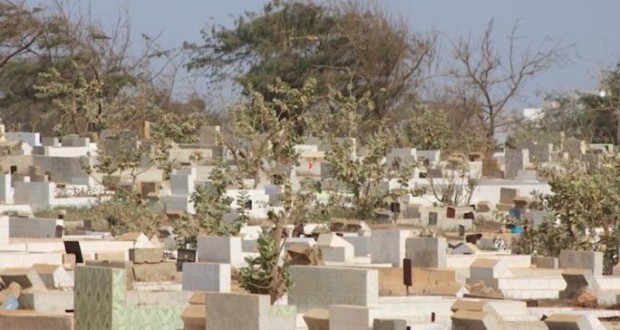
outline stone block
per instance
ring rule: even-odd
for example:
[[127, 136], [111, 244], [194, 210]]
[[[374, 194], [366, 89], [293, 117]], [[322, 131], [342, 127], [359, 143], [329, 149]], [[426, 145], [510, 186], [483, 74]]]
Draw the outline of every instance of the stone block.
[[291, 306], [271, 305], [269, 296], [265, 295], [222, 293], [208, 293], [206, 296], [206, 329], [233, 329], [256, 330], [289, 330], [295, 328], [296, 316], [296, 310], [295, 306]]
[[175, 281], [179, 278], [179, 274], [177, 271], [175, 262], [163, 262], [156, 264], [135, 264], [132, 266], [136, 281], [147, 282], [162, 282]]
[[412, 285], [411, 290], [413, 294], [428, 295], [457, 295], [457, 293], [463, 289], [463, 284], [457, 282], [456, 272], [454, 270], [444, 269], [422, 268], [412, 268]]
[[183, 263], [183, 278], [182, 287], [184, 291], [196, 291], [219, 292], [230, 292], [231, 286], [231, 268], [230, 264], [205, 263], [200, 262], [196, 263]]
[[342, 238], [353, 245], [354, 249], [354, 255], [357, 257], [367, 257], [370, 253], [370, 246], [371, 236], [343, 236]]
[[590, 330], [605, 329], [601, 322], [594, 315], [588, 314], [553, 314], [544, 320], [545, 323], [550, 330]]
[[370, 245], [371, 263], [388, 263], [395, 267], [401, 267], [406, 254], [405, 243], [408, 237], [413, 236], [410, 230], [374, 230], [370, 238]]
[[31, 310], [35, 310], [39, 312], [50, 313], [64, 313], [65, 311], [74, 309], [74, 301], [73, 292], [71, 291], [49, 290], [51, 291], [33, 291], [23, 292], [19, 297], [20, 308]]
[[513, 276], [508, 266], [508, 262], [503, 260], [491, 259], [484, 259], [480, 258], [475, 260], [470, 267], [470, 279], [492, 279], [509, 277]]
[[243, 265], [242, 249], [241, 238], [237, 237], [219, 236], [199, 236], [197, 239], [197, 257], [199, 262], [224, 263], [230, 264], [234, 267], [235, 266]]
[[373, 320], [376, 318], [381, 317], [381, 310], [377, 307], [370, 307], [347, 305], [329, 305], [330, 322], [329, 320], [330, 329], [335, 330], [372, 330], [373, 326]]
[[42, 313], [37, 311], [15, 310], [6, 311], [4, 310], [0, 310], [0, 329], [23, 330], [47, 330], [51, 329], [56, 330], [74, 330], [75, 328], [73, 318], [71, 314], [58, 314]]
[[183, 330], [206, 330], [206, 309], [204, 304], [200, 305], [191, 305], [191, 304], [186, 307], [181, 315], [181, 319], [183, 320], [184, 326]]
[[476, 212], [481, 213], [487, 213], [491, 211], [491, 206], [489, 201], [481, 201], [476, 204]]
[[32, 267], [37, 273], [45, 285], [49, 289], [66, 289], [73, 288], [74, 284], [74, 280], [65, 269], [65, 268], [60, 265], [44, 264], [36, 264]]
[[472, 311], [466, 310], [459, 310], [451, 316], [452, 324], [452, 329], [457, 330], [473, 329], [480, 330], [488, 329], [486, 330], [503, 329], [502, 320], [493, 312]]
[[379, 292], [378, 287], [378, 271], [375, 269], [361, 269], [337, 267], [317, 266], [291, 266], [289, 269], [292, 281], [296, 284], [290, 290], [288, 296], [288, 304], [297, 306], [299, 310], [304, 311], [313, 308], [327, 308], [331, 305], [336, 304], [345, 304], [366, 306], [378, 303]]
[[149, 263], [159, 263], [163, 261], [163, 248], [137, 248], [129, 250], [129, 258], [132, 262], [136, 264]]
[[19, 269], [4, 269], [0, 275], [0, 278], [5, 285], [9, 285], [14, 282], [20, 285], [24, 289], [32, 288], [34, 290], [46, 290], [45, 284], [42, 280], [38, 273], [32, 268], [23, 268]]
[[512, 206], [514, 202], [514, 200], [517, 196], [518, 192], [517, 189], [509, 188], [500, 188], [500, 203], [503, 204], [507, 204]]
[[323, 255], [323, 261], [342, 262], [346, 262], [352, 260], [355, 255], [354, 248], [352, 244], [340, 237], [332, 233], [326, 234], [320, 234], [317, 241], [317, 245], [320, 249]]
[[330, 330], [329, 319], [329, 310], [325, 309], [311, 309], [304, 313], [303, 319], [307, 326], [308, 330]]
[[559, 259], [554, 257], [533, 256], [532, 259], [532, 264], [539, 268], [558, 269], [559, 265]]
[[529, 157], [529, 150], [525, 149], [515, 149], [507, 148], [505, 151], [505, 179], [514, 179], [517, 177], [518, 171], [526, 168], [530, 164]]
[[100, 261], [105, 261], [103, 260], [112, 261], [120, 261], [122, 262], [127, 260], [124, 252], [117, 251], [119, 252], [99, 252], [95, 253], [95, 260]]
[[75, 273], [74, 310], [76, 329], [102, 329], [106, 330], [119, 329], [178, 329], [184, 327], [180, 317], [183, 309], [182, 305], [173, 300], [169, 306], [167, 300], [159, 299], [158, 305], [128, 306], [126, 299], [126, 282], [127, 275], [125, 269], [88, 266], [77, 266]]
[[603, 252], [585, 251], [580, 251], [562, 250], [559, 257], [559, 268], [587, 269], [591, 271], [594, 276], [601, 276], [603, 272]]
[[121, 262], [107, 261], [103, 261], [87, 260], [85, 263], [86, 266], [92, 266], [110, 268], [117, 268], [125, 270], [126, 278], [126, 282], [125, 280], [127, 290], [132, 290], [134, 287], [134, 273], [132, 269], [132, 263], [127, 261]]
[[407, 330], [407, 322], [406, 320], [398, 319], [377, 319], [379, 318], [375, 319], [374, 318], [372, 330]]
[[411, 259], [413, 268], [414, 267], [446, 268], [447, 242], [445, 237], [430, 238], [416, 237], [414, 238], [408, 238], [406, 241], [406, 257]]
[[481, 252], [479, 248], [475, 245], [471, 243], [460, 243], [452, 249], [452, 254], [480, 254]]

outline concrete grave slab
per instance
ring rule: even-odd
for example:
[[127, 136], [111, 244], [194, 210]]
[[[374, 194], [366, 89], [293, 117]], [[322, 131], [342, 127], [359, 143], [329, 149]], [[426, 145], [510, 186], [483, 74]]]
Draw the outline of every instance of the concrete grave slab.
[[135, 264], [140, 264], [145, 263], [154, 264], [159, 263], [163, 261], [163, 248], [139, 248], [129, 249], [129, 259]]
[[373, 319], [382, 317], [382, 312], [380, 308], [376, 307], [371, 307], [347, 305], [331, 305], [329, 308], [330, 321], [329, 319], [329, 330], [372, 330], [373, 326]]
[[310, 309], [303, 314], [303, 319], [307, 326], [308, 330], [330, 330], [329, 317], [329, 310], [325, 309]]
[[231, 268], [230, 264], [222, 264], [197, 262], [199, 263], [183, 263], [183, 282], [182, 287], [184, 291], [196, 291], [219, 292], [230, 292], [231, 286]]
[[197, 257], [199, 262], [226, 263], [230, 264], [233, 266], [239, 266], [244, 264], [242, 253], [242, 249], [241, 238], [238, 237], [202, 236], [197, 237]]
[[559, 257], [559, 267], [561, 268], [586, 269], [591, 271], [594, 276], [601, 276], [603, 272], [603, 252], [585, 251], [580, 251], [562, 250]]
[[555, 314], [550, 316], [546, 319], [544, 321], [547, 326], [550, 330], [592, 330], [603, 329], [605, 328], [601, 323], [595, 316], [591, 315], [565, 314]]
[[407, 238], [411, 237], [413, 233], [409, 230], [374, 230], [370, 239], [370, 245], [371, 263], [389, 263], [394, 267], [398, 267], [402, 266], [403, 260], [405, 258], [406, 252], [405, 248]]
[[412, 266], [415, 267], [446, 268], [447, 242], [446, 237], [429, 238], [417, 237], [415, 238], [408, 238], [406, 241], [406, 257], [412, 259]]
[[346, 262], [351, 260], [354, 258], [355, 254], [353, 245], [349, 242], [333, 233], [326, 234], [320, 234], [317, 241], [317, 245], [320, 249], [323, 255], [323, 261], [342, 262]]
[[378, 271], [374, 269], [363, 269], [336, 267], [319, 266], [291, 266], [289, 269], [291, 278], [295, 284], [289, 291], [288, 300], [289, 304], [297, 306], [300, 311], [304, 311], [313, 308], [327, 308], [331, 305], [336, 304], [347, 304], [365, 306], [371, 305], [377, 303], [379, 294], [378, 285]]
[[[291, 306], [271, 305], [269, 296], [265, 295], [222, 293], [208, 293], [206, 296], [206, 329], [233, 329], [256, 330], [289, 330], [295, 328], [296, 312], [295, 306]], [[231, 315], [239, 315], [240, 311], [243, 311], [243, 317], [231, 317]]]

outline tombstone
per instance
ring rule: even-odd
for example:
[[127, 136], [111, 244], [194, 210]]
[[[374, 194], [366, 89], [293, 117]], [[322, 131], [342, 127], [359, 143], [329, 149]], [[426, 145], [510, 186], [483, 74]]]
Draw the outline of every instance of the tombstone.
[[145, 305], [137, 306], [129, 304], [127, 300], [127, 281], [128, 275], [126, 269], [86, 266], [78, 266], [75, 272], [74, 307], [75, 329], [183, 329], [183, 322], [181, 316], [184, 306], [173, 300], [169, 302], [159, 300], [157, 305]]
[[48, 289], [69, 289], [74, 287], [74, 281], [72, 277], [63, 267], [59, 265], [45, 264], [37, 264], [33, 265], [34, 272], [35, 270], [39, 276], [41, 280]]
[[[206, 329], [233, 329], [256, 330], [289, 330], [295, 328], [297, 310], [295, 306], [285, 305], [271, 305], [270, 297], [266, 295], [229, 293], [207, 293], [206, 298], [206, 306], [208, 306], [206, 316]], [[235, 316], [231, 316], [231, 313], [239, 313]]]
[[503, 176], [500, 169], [499, 164], [497, 159], [493, 158], [486, 158], [482, 160], [482, 176], [488, 178], [499, 178]]
[[66, 254], [71, 254], [75, 255], [75, 262], [78, 263], [83, 263], [84, 261], [79, 241], [64, 241], [65, 250]]
[[129, 259], [135, 264], [141, 264], [145, 263], [150, 264], [155, 264], [163, 262], [163, 248], [139, 248], [129, 249]]
[[452, 248], [452, 254], [457, 255], [465, 255], [478, 254], [482, 252], [474, 245], [475, 244], [470, 243], [461, 243], [456, 246]]
[[558, 269], [559, 265], [559, 261], [558, 258], [554, 257], [534, 256], [532, 256], [532, 264], [539, 268]]
[[465, 226], [461, 225], [458, 225], [458, 232], [460, 237], [463, 237], [465, 234]]
[[529, 202], [529, 198], [525, 196], [518, 196], [514, 198], [514, 204], [516, 208], [521, 209], [526, 209], [528, 206]]
[[26, 289], [32, 288], [32, 290], [41, 291], [46, 291], [47, 289], [45, 284], [39, 275], [34, 268], [14, 268], [10, 269], [4, 269], [0, 275], [0, 278], [5, 285], [9, 285], [12, 283], [17, 283], [21, 288]]
[[476, 212], [481, 213], [486, 213], [491, 211], [490, 202], [486, 201], [481, 201], [477, 203], [476, 208]]
[[569, 155], [570, 158], [580, 160], [582, 156], [586, 153], [587, 147], [586, 142], [572, 137], [565, 140], [565, 150]]
[[509, 188], [500, 188], [500, 203], [505, 204], [513, 205], [514, 204], [514, 200], [517, 196], [518, 192], [517, 189]]
[[586, 269], [591, 271], [594, 276], [601, 276], [603, 273], [603, 252], [586, 251], [582, 251], [562, 250], [559, 257], [559, 267], [561, 268]]
[[287, 247], [287, 251], [289, 258], [289, 265], [324, 265], [323, 258], [320, 252], [317, 248], [302, 244], [295, 243]]
[[331, 329], [337, 330], [354, 329], [372, 329], [373, 325], [373, 320], [383, 315], [381, 307], [375, 306], [370, 307], [349, 305], [329, 305], [330, 320], [329, 324]]
[[449, 207], [448, 206], [447, 211], [446, 215], [448, 219], [449, 218], [454, 219], [456, 216], [456, 209], [453, 207]]
[[346, 262], [352, 260], [354, 256], [354, 248], [352, 244], [340, 237], [332, 233], [327, 234], [320, 234], [317, 241], [317, 245], [320, 249], [322, 253], [324, 261], [341, 262]]
[[525, 149], [515, 149], [507, 148], [505, 151], [505, 179], [516, 179], [519, 170], [524, 170], [529, 164], [529, 150]]
[[545, 324], [549, 330], [587, 330], [604, 329], [606, 328], [596, 316], [592, 314], [554, 314], [543, 320]]
[[412, 236], [412, 232], [409, 230], [375, 230], [370, 237], [370, 245], [371, 263], [388, 263], [395, 267], [399, 267], [402, 265], [402, 261], [405, 256], [405, 243], [407, 238]]
[[240, 237], [212, 236], [197, 236], [197, 260], [201, 262], [228, 263], [232, 264], [235, 267], [244, 263], [242, 255], [242, 245]]
[[381, 319], [375, 318], [373, 321], [373, 325], [372, 329], [375, 330], [407, 330], [407, 321], [402, 319]]
[[312, 266], [289, 266], [291, 280], [296, 284], [290, 288], [288, 295], [288, 304], [297, 306], [298, 310], [305, 311], [314, 308], [327, 308], [334, 304], [346, 304], [364, 306], [369, 306], [377, 304], [379, 300], [379, 274], [377, 269], [368, 269], [324, 266], [320, 267]]
[[329, 311], [326, 309], [311, 309], [304, 313], [303, 319], [307, 326], [308, 330], [329, 330]]
[[428, 238], [420, 237], [415, 237], [406, 239], [406, 257], [412, 260], [413, 267], [421, 267], [444, 268], [446, 267], [447, 241], [445, 237]]
[[473, 212], [466, 212], [463, 214], [463, 218], [466, 219], [475, 220], [475, 213]]
[[429, 212], [429, 226], [436, 226], [437, 224], [438, 215], [437, 212]]
[[183, 263], [182, 291], [196, 291], [219, 292], [230, 292], [231, 288], [231, 268], [230, 264], [208, 263]]

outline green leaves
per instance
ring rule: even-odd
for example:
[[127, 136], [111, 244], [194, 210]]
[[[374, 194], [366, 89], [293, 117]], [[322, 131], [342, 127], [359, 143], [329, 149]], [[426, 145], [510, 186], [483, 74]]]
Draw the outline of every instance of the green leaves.
[[608, 273], [616, 262], [608, 258], [617, 253], [620, 243], [620, 176], [618, 171], [620, 160], [616, 156], [603, 160], [603, 166], [596, 168], [588, 168], [578, 163], [566, 163], [563, 168], [544, 168], [540, 171], [548, 178], [552, 194], [540, 196], [544, 209], [550, 211], [552, 215], [539, 229], [531, 231], [515, 242], [516, 251], [530, 253], [534, 251], [543, 255], [557, 256], [562, 249], [588, 250], [601, 251], [606, 253], [606, 264], [605, 269]]

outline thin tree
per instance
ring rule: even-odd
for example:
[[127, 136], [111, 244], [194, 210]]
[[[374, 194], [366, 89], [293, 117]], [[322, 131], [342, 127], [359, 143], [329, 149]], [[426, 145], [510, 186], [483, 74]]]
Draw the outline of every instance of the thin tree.
[[518, 22], [515, 23], [508, 37], [507, 44], [505, 49], [499, 45], [494, 37], [494, 23], [491, 19], [480, 39], [462, 38], [453, 45], [454, 67], [448, 71], [448, 76], [454, 79], [455, 84], [450, 90], [458, 95], [464, 109], [473, 111], [486, 135], [488, 148], [494, 148], [495, 144], [496, 131], [507, 124], [506, 112], [510, 102], [519, 96], [525, 86], [533, 77], [550, 68], [559, 61], [566, 58], [567, 47], [561, 43], [545, 40], [537, 47], [533, 47], [529, 44], [523, 45], [519, 44], [518, 27]]

